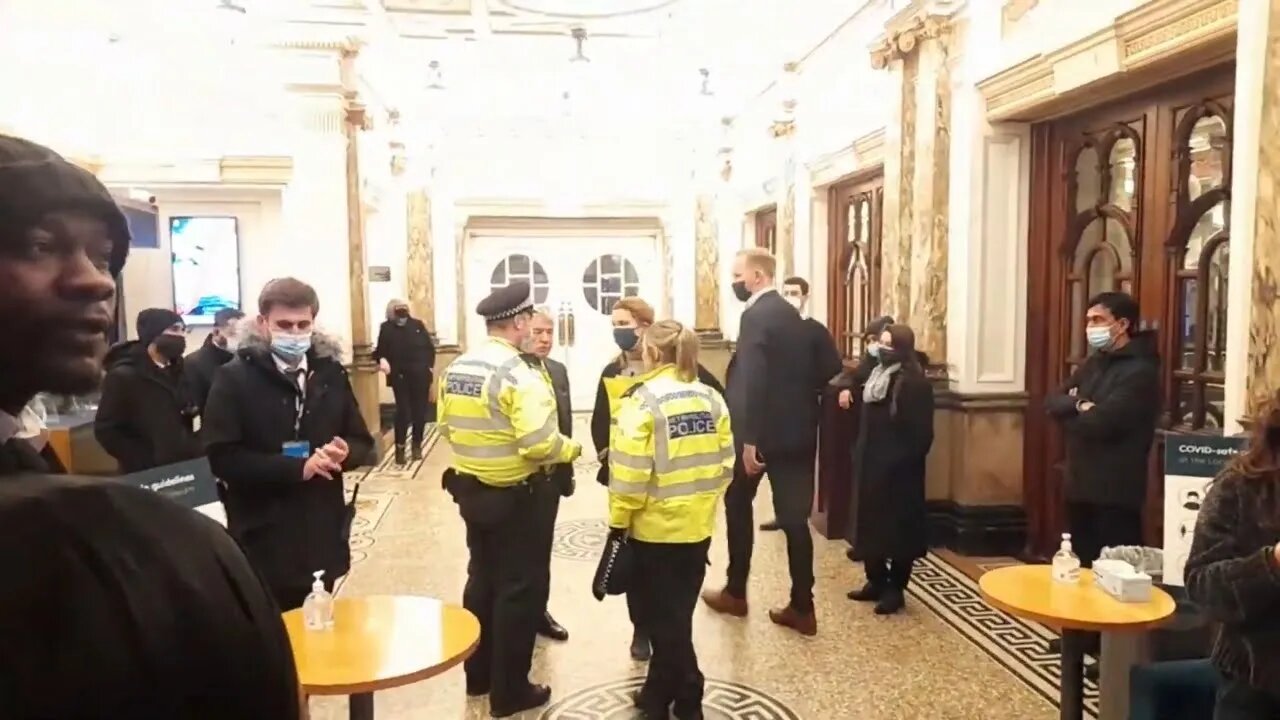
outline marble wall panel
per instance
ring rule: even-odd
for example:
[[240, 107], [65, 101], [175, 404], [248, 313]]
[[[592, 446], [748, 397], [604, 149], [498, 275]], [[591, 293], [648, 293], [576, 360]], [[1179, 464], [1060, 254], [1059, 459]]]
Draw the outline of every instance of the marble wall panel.
[[431, 225], [431, 200], [425, 189], [408, 192], [406, 200], [407, 225], [406, 286], [407, 298], [412, 314], [426, 324], [434, 332], [436, 328], [433, 283], [433, 255]]
[[720, 322], [719, 241], [715, 196], [703, 192], [696, 197], [695, 226], [695, 285], [696, 299], [695, 328], [700, 332], [719, 331]]
[[1252, 308], [1250, 319], [1247, 380], [1248, 415], [1252, 417], [1280, 387], [1280, 0], [1267, 0], [1271, 5], [1266, 45], [1261, 124], [1258, 148], [1257, 191], [1253, 245]]

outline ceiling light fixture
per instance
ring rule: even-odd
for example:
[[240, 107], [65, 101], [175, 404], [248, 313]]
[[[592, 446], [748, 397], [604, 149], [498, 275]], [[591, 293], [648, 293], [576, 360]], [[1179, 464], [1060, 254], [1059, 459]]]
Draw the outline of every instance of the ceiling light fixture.
[[426, 89], [433, 91], [441, 91], [445, 89], [439, 61], [433, 60], [428, 63], [429, 71], [428, 76], [429, 82]]
[[241, 5], [237, 4], [234, 0], [219, 0], [218, 9], [243, 15], [247, 15], [247, 9]]
[[586, 28], [581, 27], [574, 27], [571, 31], [571, 36], [574, 40], [576, 44], [576, 50], [575, 55], [571, 56], [569, 60], [571, 63], [576, 62], [584, 62], [589, 63], [591, 59], [584, 55], [584, 46], [587, 36]]
[[710, 70], [706, 68], [702, 68], [698, 71], [701, 77], [701, 83], [700, 94], [703, 96], [712, 97], [716, 94], [710, 88]]

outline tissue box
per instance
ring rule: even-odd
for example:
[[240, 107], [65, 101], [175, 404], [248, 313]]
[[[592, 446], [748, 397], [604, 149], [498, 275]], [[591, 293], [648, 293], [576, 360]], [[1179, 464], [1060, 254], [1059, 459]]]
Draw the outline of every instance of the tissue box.
[[1123, 602], [1145, 602], [1149, 600], [1152, 587], [1152, 579], [1149, 575], [1139, 572], [1130, 564], [1121, 560], [1100, 560], [1094, 563], [1092, 568], [1097, 586], [1115, 598]]

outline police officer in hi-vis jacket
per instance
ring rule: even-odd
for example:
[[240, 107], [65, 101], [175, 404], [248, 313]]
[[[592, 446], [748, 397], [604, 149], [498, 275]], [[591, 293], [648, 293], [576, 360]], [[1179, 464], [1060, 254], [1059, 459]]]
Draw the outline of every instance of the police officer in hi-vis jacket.
[[543, 617], [549, 590], [550, 552], [559, 491], [544, 468], [574, 461], [582, 446], [559, 432], [555, 404], [550, 387], [520, 354], [529, 337], [533, 309], [528, 282], [518, 282], [493, 292], [475, 308], [486, 321], [488, 339], [450, 364], [439, 382], [440, 428], [453, 450], [452, 466], [445, 473], [445, 486], [458, 504], [466, 526], [470, 559], [463, 605], [481, 621], [480, 645], [465, 665], [468, 695], [489, 694], [492, 717], [507, 717], [545, 704], [552, 694], [548, 686], [531, 684], [528, 677], [536, 634]]
[[732, 478], [735, 456], [729, 413], [720, 394], [697, 380], [697, 336], [682, 324], [669, 320], [650, 325], [640, 340], [646, 373], [623, 397], [609, 451], [609, 522], [612, 532], [629, 534], [634, 561], [631, 595], [644, 626], [651, 633], [652, 655], [645, 684], [635, 699], [644, 719], [665, 719], [671, 711], [678, 720], [701, 720], [704, 683], [692, 641], [692, 617], [703, 581], [717, 504]]

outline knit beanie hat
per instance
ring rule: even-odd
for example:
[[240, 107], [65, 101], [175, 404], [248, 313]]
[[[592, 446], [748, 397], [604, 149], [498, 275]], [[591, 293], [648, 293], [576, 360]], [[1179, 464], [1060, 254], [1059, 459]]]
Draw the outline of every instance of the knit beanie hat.
[[176, 324], [183, 323], [182, 317], [172, 310], [157, 308], [141, 310], [136, 318], [136, 327], [139, 343], [144, 347], [148, 346], [169, 328]]
[[894, 317], [886, 315], [875, 319], [869, 322], [864, 332], [863, 336], [875, 336], [877, 337], [894, 324]]
[[125, 217], [105, 187], [89, 172], [73, 164], [48, 148], [26, 140], [0, 134], [0, 243], [14, 242], [16, 236], [27, 231], [49, 213], [66, 210], [79, 210], [101, 218], [106, 224], [113, 244], [108, 268], [114, 278], [122, 270], [128, 251], [130, 234]]

